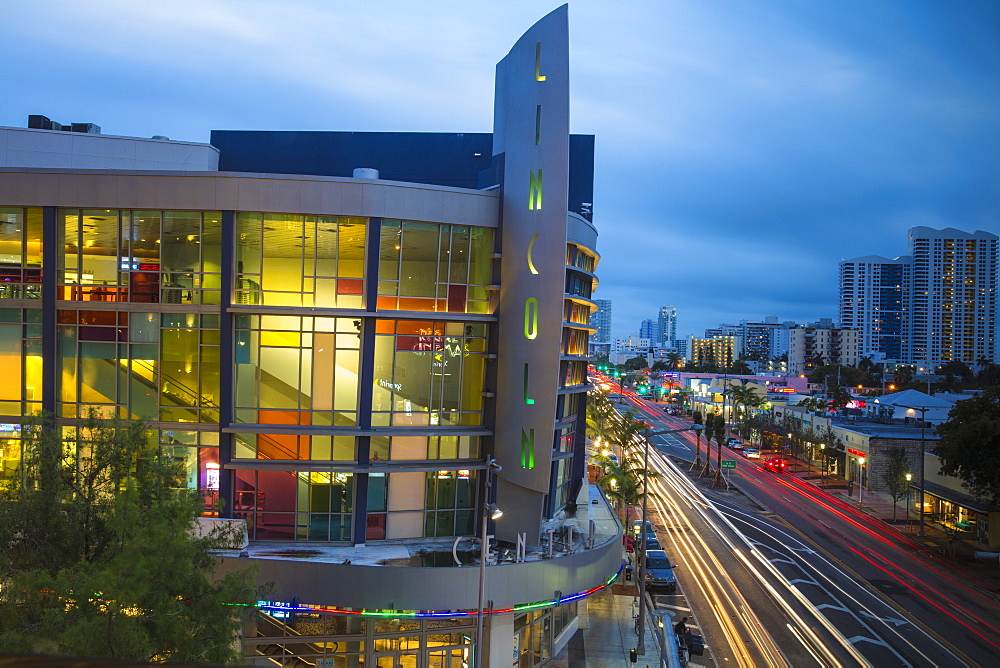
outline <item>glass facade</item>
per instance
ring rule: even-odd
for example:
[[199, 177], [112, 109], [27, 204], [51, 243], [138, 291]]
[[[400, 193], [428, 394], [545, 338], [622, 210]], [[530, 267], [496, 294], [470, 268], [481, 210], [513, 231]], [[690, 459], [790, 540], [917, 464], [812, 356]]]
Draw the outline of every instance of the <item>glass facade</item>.
[[0, 299], [41, 299], [42, 257], [42, 209], [36, 208], [0, 207]]
[[[148, 420], [162, 447], [185, 466], [187, 486], [205, 497], [205, 514], [246, 518], [253, 539], [329, 541], [456, 536], [474, 533], [478, 477], [483, 444], [469, 429], [485, 430], [483, 400], [489, 319], [469, 319], [469, 314], [488, 317], [494, 231], [488, 228], [409, 221], [262, 212], [229, 212], [197, 211], [0, 207], [0, 300], [0, 370], [8, 380], [0, 390], [0, 476], [12, 475], [20, 460], [20, 424], [24, 416], [50, 409], [66, 428], [93, 409], [106, 416]], [[51, 296], [43, 296], [42, 248], [49, 240], [55, 249]], [[432, 465], [433, 471], [394, 471], [395, 463]], [[433, 320], [395, 317], [399, 311], [436, 313]], [[44, 403], [46, 377], [51, 383], [49, 406]], [[365, 493], [358, 499], [358, 476], [363, 476]], [[54, 355], [46, 361], [43, 345], [51, 345]]]
[[[474, 661], [476, 623], [474, 619], [443, 619], [383, 618], [371, 619], [317, 612], [301, 611], [291, 614], [278, 611], [259, 615], [254, 635], [248, 634], [245, 658], [247, 664], [255, 666], [283, 666], [326, 665], [341, 668], [359, 668], [366, 666], [393, 668], [468, 668]], [[366, 649], [370, 656], [370, 662], [366, 662]]]

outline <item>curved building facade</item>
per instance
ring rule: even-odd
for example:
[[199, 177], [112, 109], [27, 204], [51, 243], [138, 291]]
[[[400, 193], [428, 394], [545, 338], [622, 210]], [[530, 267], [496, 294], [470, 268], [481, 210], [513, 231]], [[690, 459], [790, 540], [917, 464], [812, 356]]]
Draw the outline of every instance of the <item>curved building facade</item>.
[[[593, 138], [568, 134], [568, 73], [565, 6], [531, 27], [497, 69], [497, 125], [491, 134], [213, 132], [213, 145], [88, 134], [85, 141], [59, 130], [0, 128], [0, 367], [1, 477], [14, 474], [20, 459], [20, 424], [37, 411], [47, 411], [68, 431], [91, 410], [117, 418], [149, 420], [159, 444], [185, 466], [187, 487], [202, 494], [206, 517], [245, 522], [250, 546], [222, 560], [221, 571], [255, 563], [275, 592], [245, 636], [247, 662], [263, 665], [414, 666], [505, 665], [512, 653], [521, 666], [543, 665], [563, 647], [579, 624], [581, 602], [615, 580], [621, 567], [621, 529], [599, 491], [585, 483], [584, 441], [588, 351], [598, 257], [592, 216]], [[485, 564], [478, 535], [488, 534]], [[489, 503], [505, 511], [493, 521]], [[322, 145], [321, 155], [300, 148]]]

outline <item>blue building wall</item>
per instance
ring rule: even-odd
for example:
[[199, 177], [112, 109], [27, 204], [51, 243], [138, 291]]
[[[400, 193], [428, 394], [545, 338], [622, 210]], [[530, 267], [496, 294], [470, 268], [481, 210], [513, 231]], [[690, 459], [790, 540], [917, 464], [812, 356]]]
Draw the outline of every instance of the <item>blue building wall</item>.
[[[492, 133], [345, 132], [325, 131], [266, 131], [212, 130], [211, 143], [221, 151], [220, 169], [225, 171], [351, 177], [355, 168], [363, 167], [379, 169], [381, 179], [475, 189], [480, 189], [499, 183], [498, 175], [502, 166], [492, 160]], [[594, 162], [594, 135], [570, 135], [569, 209], [592, 220]]]

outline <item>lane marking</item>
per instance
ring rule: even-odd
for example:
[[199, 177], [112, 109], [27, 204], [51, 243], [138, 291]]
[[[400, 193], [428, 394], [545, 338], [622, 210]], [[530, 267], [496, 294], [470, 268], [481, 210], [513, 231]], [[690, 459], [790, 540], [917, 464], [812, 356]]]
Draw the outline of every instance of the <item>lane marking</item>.
[[891, 623], [898, 627], [909, 623], [907, 620], [890, 617], [882, 618], [871, 613], [864, 609], [862, 609], [859, 613], [865, 616], [885, 623]]
[[852, 644], [857, 644], [861, 642], [866, 642], [874, 645], [881, 646], [888, 648], [889, 647], [885, 642], [881, 640], [877, 640], [863, 636], [855, 636], [847, 640]]

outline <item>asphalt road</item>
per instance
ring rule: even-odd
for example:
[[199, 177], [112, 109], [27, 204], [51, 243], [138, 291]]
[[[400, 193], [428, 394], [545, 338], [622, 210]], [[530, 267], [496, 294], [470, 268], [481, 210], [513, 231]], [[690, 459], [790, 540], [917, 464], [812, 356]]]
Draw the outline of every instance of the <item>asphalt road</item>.
[[[767, 472], [759, 464], [725, 448], [723, 458], [737, 461], [737, 469], [730, 479], [753, 503], [728, 492], [704, 490], [720, 520], [714, 520], [665, 476], [659, 487], [663, 507], [658, 509], [673, 552], [682, 563], [677, 569], [687, 602], [720, 664], [751, 659], [741, 653], [736, 639], [763, 647], [766, 656], [752, 659], [772, 661], [762, 629], [792, 666], [823, 664], [824, 658], [788, 617], [794, 613], [774, 602], [779, 596], [787, 607], [799, 602], [803, 622], [813, 613], [824, 621], [813, 623], [813, 631], [829, 623], [860, 657], [860, 663], [876, 666], [1000, 666], [1000, 604], [990, 584], [930, 551], [929, 546], [859, 510], [857, 506], [795, 477]], [[657, 451], [688, 462], [695, 458], [695, 436], [688, 434], [651, 437]], [[652, 430], [681, 428], [688, 424], [654, 410], [645, 414]], [[745, 599], [726, 602], [701, 583], [714, 572], [727, 576], [710, 578], [721, 592], [733, 587]], [[743, 606], [757, 621], [729, 629], [722, 617]], [[757, 568], [778, 573], [770, 586], [752, 571]], [[741, 539], [750, 547], [741, 559], [737, 554]], [[701, 542], [678, 538], [692, 535], [702, 536]], [[646, 403], [632, 399], [636, 411]], [[829, 638], [832, 652], [842, 651]], [[713, 469], [717, 447], [713, 443]]]

